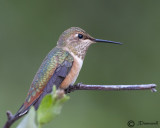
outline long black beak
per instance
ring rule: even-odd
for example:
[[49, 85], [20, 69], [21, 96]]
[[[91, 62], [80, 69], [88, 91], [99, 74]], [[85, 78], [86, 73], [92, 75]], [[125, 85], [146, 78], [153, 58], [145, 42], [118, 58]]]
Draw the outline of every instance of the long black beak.
[[122, 43], [113, 41], [100, 39], [94, 39], [95, 42], [99, 42], [110, 43], [118, 44], [122, 45]]

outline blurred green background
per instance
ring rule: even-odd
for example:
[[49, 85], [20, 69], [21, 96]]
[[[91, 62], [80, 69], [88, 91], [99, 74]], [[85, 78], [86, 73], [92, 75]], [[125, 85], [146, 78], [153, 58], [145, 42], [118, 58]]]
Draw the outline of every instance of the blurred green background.
[[[156, 0], [152, 1], [128, 0], [83, 0], [79, 1], [75, 0], [68, 0], [64, 1], [58, 0], [50, 1], [52, 0], [26, 2], [18, 0], [10, 1], [1, 0], [0, 3], [0, 126], [1, 128], [4, 124], [6, 120], [5, 110], [11, 110], [14, 114], [22, 104], [27, 94], [31, 82], [43, 59], [52, 48], [56, 46], [56, 43], [61, 33], [70, 27], [75, 26], [81, 27], [94, 37], [122, 42], [125, 44], [123, 45], [103, 44], [95, 44], [90, 47], [84, 62], [83, 67], [78, 78], [77, 82], [82, 82], [86, 84], [143, 84], [156, 83], [158, 91], [157, 93], [152, 93], [149, 91], [78, 91], [69, 94], [70, 99], [64, 106], [61, 114], [52, 122], [44, 127], [47, 128], [83, 128], [118, 128], [127, 128], [127, 122], [133, 119], [136, 123], [141, 120], [143, 121], [150, 122], [160, 121], [159, 83], [160, 79], [160, 35], [159, 37], [160, 31], [160, 1]], [[19, 121], [12, 126], [15, 128]]]

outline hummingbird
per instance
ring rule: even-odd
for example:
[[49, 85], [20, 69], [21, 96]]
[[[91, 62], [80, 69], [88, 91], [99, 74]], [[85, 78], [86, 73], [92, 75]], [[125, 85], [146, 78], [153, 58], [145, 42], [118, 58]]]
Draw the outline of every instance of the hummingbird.
[[63, 32], [60, 36], [58, 41], [57, 42], [57, 46], [52, 49], [48, 54], [43, 61], [34, 78], [32, 82], [26, 98], [24, 103], [23, 104], [15, 115], [15, 117], [19, 117], [25, 115], [29, 110], [31, 106], [34, 106], [35, 110], [37, 110], [41, 102], [41, 101], [45, 95], [52, 92], [53, 85], [54, 87], [55, 85], [57, 89], [67, 89], [69, 86], [74, 84], [78, 76], [83, 64], [83, 61], [86, 55], [86, 53], [88, 49], [91, 44], [99, 43], [103, 42], [104, 43], [123, 44], [122, 43], [108, 40], [97, 39], [90, 36], [87, 32], [82, 29], [78, 27], [71, 27]]

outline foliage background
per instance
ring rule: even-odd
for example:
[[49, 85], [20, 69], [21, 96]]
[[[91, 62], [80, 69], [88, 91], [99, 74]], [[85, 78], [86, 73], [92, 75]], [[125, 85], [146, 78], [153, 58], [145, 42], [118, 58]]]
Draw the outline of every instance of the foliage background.
[[[134, 84], [155, 83], [158, 85], [157, 89], [159, 90], [160, 64], [159, 53], [160, 55], [160, 35], [159, 37], [160, 29], [160, 7], [159, 9], [160, 1], [156, 0], [152, 1], [132, 0], [87, 0], [89, 1], [83, 0], [79, 1], [75, 0], [69, 0], [65, 1], [57, 0], [52, 1], [48, 0], [42, 1], [19, 1], [21, 0], [8, 1], [0, 0], [0, 126], [1, 128], [6, 120], [5, 110], [11, 110], [14, 114], [24, 101], [31, 82], [43, 59], [50, 50], [55, 46], [60, 34], [66, 29], [72, 26], [78, 26], [86, 30], [88, 33], [97, 38], [119, 41], [124, 43], [123, 46], [108, 44], [96, 44], [90, 47], [84, 62], [83, 68], [81, 71], [77, 82], [82, 82], [88, 84]], [[160, 112], [159, 91], [156, 93], [152, 93], [149, 91], [111, 91], [107, 92], [101, 91], [77, 91], [68, 95], [72, 98], [64, 105], [61, 115], [57, 117], [54, 121], [47, 125], [46, 128], [52, 127], [57, 128], [69, 127], [72, 128], [86, 128], [127, 127], [128, 120], [141, 121], [151, 122], [160, 121]], [[14, 124], [13, 128], [17, 125], [18, 122]]]

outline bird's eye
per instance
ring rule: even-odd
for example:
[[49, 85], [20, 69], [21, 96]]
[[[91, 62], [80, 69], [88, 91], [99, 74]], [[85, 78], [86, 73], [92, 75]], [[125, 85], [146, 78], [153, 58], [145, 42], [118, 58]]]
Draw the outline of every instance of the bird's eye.
[[83, 35], [82, 34], [78, 34], [78, 38], [81, 39], [83, 38]]

